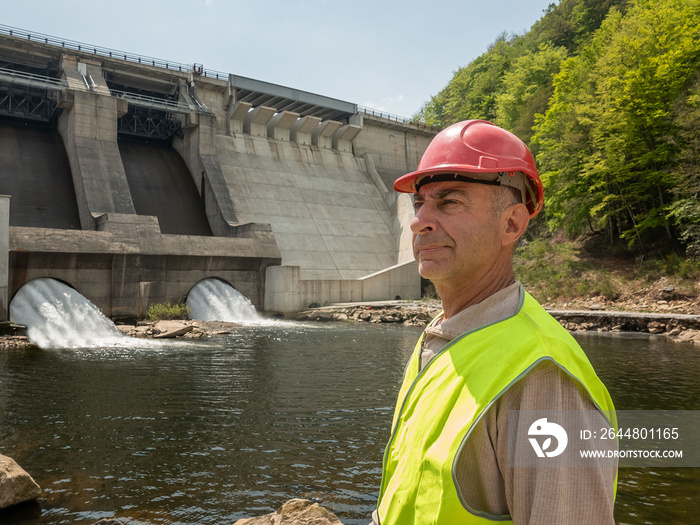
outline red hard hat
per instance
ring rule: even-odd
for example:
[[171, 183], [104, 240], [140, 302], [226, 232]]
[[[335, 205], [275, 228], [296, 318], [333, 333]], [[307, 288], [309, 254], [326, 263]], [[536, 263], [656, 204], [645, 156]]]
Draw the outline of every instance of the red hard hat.
[[417, 183], [425, 176], [444, 174], [468, 174], [473, 181], [490, 180], [495, 184], [501, 184], [490, 178], [478, 174], [514, 174], [521, 171], [526, 177], [529, 187], [526, 193], [526, 205], [532, 218], [542, 210], [543, 200], [543, 187], [532, 154], [523, 141], [511, 133], [489, 122], [482, 120], [466, 120], [452, 125], [440, 132], [431, 142], [422, 157], [417, 170], [402, 176], [395, 181], [394, 188], [398, 192], [415, 193]]

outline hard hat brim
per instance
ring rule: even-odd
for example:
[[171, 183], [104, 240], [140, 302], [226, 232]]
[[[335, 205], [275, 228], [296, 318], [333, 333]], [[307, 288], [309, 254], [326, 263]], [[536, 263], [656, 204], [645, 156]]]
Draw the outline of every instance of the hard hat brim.
[[460, 166], [441, 166], [433, 168], [415, 171], [402, 176], [395, 180], [393, 187], [395, 191], [402, 193], [416, 193], [416, 184], [424, 177], [439, 174], [463, 174], [467, 175], [471, 178], [487, 181], [491, 180], [490, 174], [508, 172], [518, 172], [523, 173], [529, 186], [529, 197], [525, 203], [532, 219], [542, 210], [543, 194], [541, 185], [532, 184], [532, 176], [525, 172], [519, 167], [513, 167], [512, 169], [504, 168], [496, 172], [492, 170], [479, 170], [471, 169], [467, 171]]
[[455, 173], [464, 174], [476, 179], [490, 180], [494, 178], [487, 175], [513, 171], [522, 172], [522, 168], [516, 167], [511, 169], [505, 168], [497, 171], [491, 170], [480, 170], [476, 169], [464, 170], [464, 166], [454, 165], [446, 165], [427, 169], [414, 171], [400, 177], [395, 180], [393, 187], [395, 191], [403, 193], [415, 193], [418, 180], [426, 176], [445, 173], [450, 174]]

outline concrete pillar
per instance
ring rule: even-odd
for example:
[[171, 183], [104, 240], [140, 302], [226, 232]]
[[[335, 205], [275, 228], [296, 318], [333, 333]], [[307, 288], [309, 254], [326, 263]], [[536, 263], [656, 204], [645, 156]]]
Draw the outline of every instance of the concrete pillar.
[[352, 142], [354, 139], [362, 130], [361, 126], [351, 125], [346, 125], [339, 128], [332, 136], [332, 148], [344, 152], [352, 153]]
[[300, 116], [298, 113], [286, 111], [283, 111], [274, 116], [270, 121], [267, 126], [268, 137], [277, 140], [290, 141], [290, 129], [296, 122]]
[[232, 109], [228, 120], [229, 124], [229, 129], [228, 127], [229, 134], [239, 133], [243, 133], [243, 123], [246, 116], [253, 105], [247, 102], [237, 102]]
[[318, 146], [319, 148], [330, 149], [333, 147], [332, 140], [332, 135], [342, 126], [341, 122], [331, 120], [322, 121], [312, 132], [312, 145]]
[[349, 124], [358, 126], [362, 128], [364, 126], [364, 122], [363, 113], [356, 113], [349, 118]]
[[301, 308], [300, 267], [296, 266], [270, 266], [266, 267], [265, 280], [264, 312], [298, 312]]
[[290, 129], [290, 140], [299, 144], [311, 145], [312, 141], [312, 132], [321, 122], [321, 118], [312, 116], [305, 116], [295, 122]]
[[110, 95], [101, 73], [86, 67], [81, 67], [84, 63], [64, 56], [62, 62], [63, 71], [69, 84], [68, 93], [63, 93], [60, 102], [63, 112], [58, 121], [58, 131], [62, 138], [71, 168], [82, 229], [95, 230], [95, 218], [106, 213], [136, 214], [117, 142], [117, 120], [119, 111], [123, 109], [123, 102]]
[[243, 124], [243, 132], [254, 136], [263, 137], [267, 137], [267, 125], [268, 123], [276, 112], [276, 109], [264, 106], [258, 106], [248, 113], [244, 119]]
[[0, 321], [5, 321], [9, 320], [8, 302], [9, 276], [9, 228], [10, 206], [10, 196], [6, 195], [0, 195]]
[[216, 154], [216, 121], [214, 116], [202, 114], [190, 114], [192, 124], [186, 128], [182, 139], [177, 138], [173, 140], [173, 146], [183, 159], [194, 179], [198, 190], [204, 201], [205, 211], [213, 235], [222, 237], [236, 236], [235, 226], [239, 223], [225, 178]]

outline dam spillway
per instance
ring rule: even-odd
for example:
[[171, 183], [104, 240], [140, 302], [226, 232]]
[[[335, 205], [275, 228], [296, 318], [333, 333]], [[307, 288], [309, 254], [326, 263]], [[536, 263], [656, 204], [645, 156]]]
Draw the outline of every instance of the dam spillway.
[[0, 194], [8, 195], [7, 243], [6, 294], [11, 298], [22, 285], [34, 278], [53, 277], [71, 284], [109, 316], [139, 316], [154, 302], [182, 302], [196, 282], [211, 277], [227, 281], [262, 311], [291, 312], [318, 303], [417, 297], [421, 285], [410, 255], [410, 198], [389, 191], [394, 177], [413, 169], [436, 130], [361, 111], [355, 104], [239, 76], [209, 71], [201, 67], [154, 60], [0, 26], [0, 143], [5, 158], [0, 159]]
[[69, 229], [80, 229], [80, 222], [74, 189], [71, 177], [70, 167], [60, 135], [48, 126], [27, 125], [23, 123], [0, 123], [0, 192], [13, 196], [10, 218], [10, 224], [14, 226]]
[[131, 140], [119, 140], [119, 148], [135, 210], [138, 215], [153, 216], [158, 218], [161, 233], [166, 234], [191, 235], [212, 235], [206, 216], [204, 205], [198, 193], [194, 182], [181, 158], [171, 147], [161, 144], [152, 144]]

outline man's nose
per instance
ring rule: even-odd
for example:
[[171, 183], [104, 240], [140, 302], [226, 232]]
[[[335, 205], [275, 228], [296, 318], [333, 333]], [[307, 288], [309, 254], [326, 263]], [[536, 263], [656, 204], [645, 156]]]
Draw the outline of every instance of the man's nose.
[[423, 204], [416, 212], [410, 223], [410, 228], [414, 234], [421, 234], [435, 230], [435, 225], [436, 227], [434, 216], [427, 204]]

